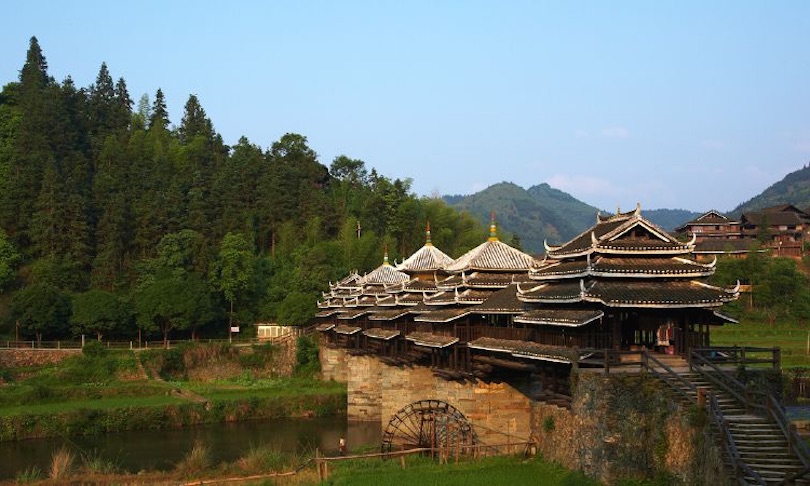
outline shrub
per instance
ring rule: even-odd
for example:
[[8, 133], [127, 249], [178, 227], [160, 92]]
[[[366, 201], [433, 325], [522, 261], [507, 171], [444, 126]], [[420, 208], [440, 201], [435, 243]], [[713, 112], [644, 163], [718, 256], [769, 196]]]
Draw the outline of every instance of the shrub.
[[319, 350], [318, 345], [312, 337], [302, 336], [297, 339], [296, 360], [296, 364], [295, 373], [305, 376], [310, 376], [320, 371]]
[[107, 356], [108, 350], [102, 342], [96, 340], [92, 340], [85, 343], [82, 349], [82, 354], [87, 357], [92, 358], [102, 358]]
[[196, 442], [191, 450], [186, 457], [177, 464], [175, 470], [181, 475], [187, 477], [199, 474], [207, 469], [211, 464], [211, 457], [210, 448], [201, 442]]

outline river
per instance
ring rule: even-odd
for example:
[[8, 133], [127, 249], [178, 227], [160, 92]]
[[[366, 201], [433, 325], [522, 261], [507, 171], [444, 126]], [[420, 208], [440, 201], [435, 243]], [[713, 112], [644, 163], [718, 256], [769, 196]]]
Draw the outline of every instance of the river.
[[110, 434], [102, 436], [38, 439], [0, 443], [0, 481], [11, 479], [19, 472], [35, 466], [40, 468], [47, 476], [52, 453], [63, 446], [67, 446], [78, 456], [84, 454], [112, 461], [123, 471], [134, 473], [143, 470], [169, 470], [190, 451], [196, 442], [200, 441], [209, 447], [214, 463], [232, 461], [247, 454], [250, 449], [266, 445], [286, 453], [312, 453], [317, 447], [324, 454], [336, 454], [340, 437], [346, 437], [349, 449], [364, 445], [379, 445], [381, 438], [380, 422], [346, 422], [345, 418], [327, 418], [310, 419], [281, 419], [209, 425], [175, 430], [145, 431], [134, 431]]

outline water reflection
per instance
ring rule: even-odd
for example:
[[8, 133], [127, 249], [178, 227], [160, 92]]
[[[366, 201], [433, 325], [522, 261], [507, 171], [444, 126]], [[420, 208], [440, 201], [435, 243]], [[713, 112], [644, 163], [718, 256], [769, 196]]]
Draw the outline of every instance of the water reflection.
[[243, 456], [252, 448], [268, 446], [280, 451], [291, 453], [312, 453], [317, 447], [323, 454], [337, 454], [339, 438], [346, 437], [349, 449], [365, 445], [377, 446], [381, 440], [380, 422], [346, 422], [344, 418], [319, 418], [315, 419], [282, 419], [210, 425], [177, 430], [125, 432], [101, 436], [45, 439], [0, 443], [0, 479], [13, 478], [18, 472], [36, 466], [46, 472], [54, 450], [66, 445], [77, 455], [88, 454], [112, 461], [122, 469], [129, 472], [137, 472], [141, 470], [169, 470], [191, 450], [197, 440], [209, 447], [215, 463], [231, 461]]

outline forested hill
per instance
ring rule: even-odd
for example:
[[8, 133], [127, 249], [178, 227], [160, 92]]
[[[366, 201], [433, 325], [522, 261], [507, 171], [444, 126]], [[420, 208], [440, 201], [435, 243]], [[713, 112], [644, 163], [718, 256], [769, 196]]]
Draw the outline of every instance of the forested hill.
[[365, 162], [341, 155], [325, 166], [302, 134], [286, 133], [265, 150], [244, 137], [227, 147], [195, 95], [189, 96], [179, 123], [171, 123], [162, 91], [140, 98], [136, 110], [123, 76], [116, 81], [102, 62], [94, 85], [77, 88], [69, 77], [60, 83], [49, 75], [46, 59], [36, 38], [32, 38], [18, 80], [8, 80], [0, 93], [0, 334], [14, 336], [13, 323], [19, 321], [22, 338], [59, 339], [86, 333], [120, 338], [147, 335], [186, 338], [197, 332], [223, 336], [231, 318], [242, 325], [265, 320], [299, 325], [312, 317], [327, 282], [335, 281], [355, 269], [364, 274], [381, 264], [386, 247], [392, 261], [408, 256], [424, 244], [426, 220], [430, 219], [433, 243], [453, 257], [485, 241], [486, 227], [448, 207], [442, 200], [415, 197], [407, 180], [393, 180], [366, 168]]
[[810, 165], [806, 165], [800, 169], [787, 175], [780, 181], [772, 185], [760, 194], [741, 204], [730, 213], [738, 217], [742, 212], [755, 211], [763, 208], [775, 206], [783, 204], [792, 204], [801, 209], [805, 209], [810, 207]]
[[[533, 186], [526, 190], [511, 182], [501, 182], [474, 194], [466, 196], [460, 195], [445, 196], [444, 200], [449, 204], [463, 211], [467, 211], [483, 223], [489, 221], [492, 211], [495, 212], [500, 232], [509, 235], [508, 239], [516, 235], [523, 249], [532, 253], [542, 253], [544, 239], [551, 244], [560, 244], [570, 239], [595, 224], [598, 209], [585, 203], [562, 191], [554, 188], [545, 183]], [[678, 209], [661, 209], [649, 210], [643, 209], [643, 216], [660, 227], [670, 231], [702, 213]]]
[[560, 244], [575, 236], [596, 222], [597, 208], [587, 205], [564, 192], [553, 188], [546, 184], [535, 185], [527, 190], [509, 182], [501, 182], [469, 196], [449, 196], [444, 199], [454, 207], [470, 213], [483, 223], [489, 221], [492, 212], [495, 212], [499, 231], [511, 235], [505, 239], [508, 243], [512, 236], [517, 236], [521, 247], [531, 253], [542, 253], [543, 249], [543, 241], [547, 240], [551, 244]]

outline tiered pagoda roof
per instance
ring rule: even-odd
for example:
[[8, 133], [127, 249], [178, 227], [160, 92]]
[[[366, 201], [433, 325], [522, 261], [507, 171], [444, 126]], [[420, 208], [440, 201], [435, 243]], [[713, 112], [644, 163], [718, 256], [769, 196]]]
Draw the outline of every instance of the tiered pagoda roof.
[[531, 270], [529, 276], [534, 283], [517, 285], [518, 299], [526, 303], [552, 305], [588, 303], [606, 307], [679, 308], [699, 307], [703, 308], [718, 307], [737, 298], [739, 288], [727, 289], [707, 284], [703, 281], [714, 273], [716, 261], [706, 264], [700, 263], [690, 258], [694, 245], [694, 239], [687, 243], [680, 242], [664, 230], [644, 219], [638, 206], [635, 211], [608, 216], [597, 215], [597, 224], [565, 244], [557, 247], [546, 246], [547, 254], [542, 266]]
[[469, 312], [476, 312], [475, 308], [456, 312], [452, 308], [464, 308], [470, 306], [478, 306], [488, 300], [495, 292], [521, 282], [528, 282], [529, 270], [537, 267], [538, 263], [533, 257], [498, 240], [494, 216], [490, 228], [490, 236], [487, 241], [466, 253], [446, 267], [445, 271], [452, 275], [436, 283], [439, 293], [426, 297], [425, 302], [428, 308], [443, 306], [450, 308], [442, 310], [442, 314], [432, 318], [429, 313], [418, 316], [417, 320], [431, 322], [445, 322], [433, 320], [449, 314], [459, 317], [465, 316]]
[[424, 273], [431, 273], [444, 270], [448, 266], [453, 263], [453, 259], [432, 244], [430, 233], [430, 226], [428, 221], [426, 232], [426, 242], [421, 248], [401, 263], [397, 265], [397, 269], [403, 272], [411, 274]]

